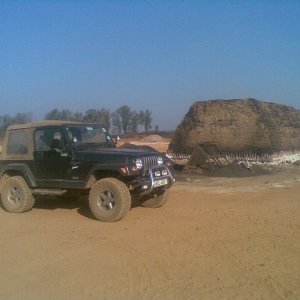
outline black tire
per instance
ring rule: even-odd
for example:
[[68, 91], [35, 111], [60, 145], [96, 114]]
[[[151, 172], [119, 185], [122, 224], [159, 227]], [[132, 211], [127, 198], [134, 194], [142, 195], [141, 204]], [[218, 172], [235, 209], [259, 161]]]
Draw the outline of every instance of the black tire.
[[98, 181], [93, 185], [90, 191], [89, 198], [89, 204], [91, 211], [95, 218], [101, 221], [106, 222], [112, 222], [121, 220], [129, 211], [131, 207], [131, 196], [129, 191], [127, 187], [124, 183], [117, 179], [113, 178], [106, 178]]
[[158, 208], [164, 205], [168, 200], [168, 190], [164, 190], [159, 193], [151, 196], [151, 198], [149, 198], [149, 196], [146, 198], [142, 199], [141, 204], [141, 206], [149, 208]]
[[5, 179], [2, 185], [1, 192], [1, 200], [3, 208], [8, 212], [15, 213], [20, 213], [30, 211], [34, 205], [36, 199], [33, 197], [32, 190], [28, 186], [25, 180], [20, 176], [13, 176]]

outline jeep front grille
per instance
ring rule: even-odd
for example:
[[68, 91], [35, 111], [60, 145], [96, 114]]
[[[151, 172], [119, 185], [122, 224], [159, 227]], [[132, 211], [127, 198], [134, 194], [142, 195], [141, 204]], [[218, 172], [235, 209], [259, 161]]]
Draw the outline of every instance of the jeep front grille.
[[142, 157], [143, 166], [143, 170], [146, 171], [147, 171], [151, 168], [156, 167], [154, 166], [158, 166], [157, 162], [158, 156], [149, 156], [145, 157]]

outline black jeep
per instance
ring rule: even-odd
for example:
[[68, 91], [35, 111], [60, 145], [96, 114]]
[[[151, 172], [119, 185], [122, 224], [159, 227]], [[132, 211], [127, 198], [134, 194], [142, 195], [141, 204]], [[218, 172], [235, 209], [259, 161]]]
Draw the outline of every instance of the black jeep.
[[106, 129], [96, 124], [61, 121], [42, 121], [20, 125], [13, 125], [8, 127], [0, 159], [0, 190], [2, 206], [6, 211], [18, 213], [31, 210], [35, 202], [35, 195], [66, 195], [70, 193], [78, 195], [88, 195], [89, 206], [96, 219], [103, 221], [117, 221], [123, 218], [130, 210], [132, 198], [137, 199], [142, 206], [155, 208], [163, 205], [166, 201], [166, 190], [171, 187], [175, 180], [168, 166], [158, 152], [127, 149], [118, 149]]

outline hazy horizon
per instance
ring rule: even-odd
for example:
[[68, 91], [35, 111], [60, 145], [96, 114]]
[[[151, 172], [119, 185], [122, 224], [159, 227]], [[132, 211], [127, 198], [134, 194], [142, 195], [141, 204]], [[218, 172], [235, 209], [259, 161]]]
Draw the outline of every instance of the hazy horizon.
[[153, 116], [153, 126], [158, 125], [161, 130], [174, 130], [194, 102], [215, 99], [235, 99], [254, 98], [258, 100], [277, 103], [300, 108], [300, 2], [294, 1], [100, 1], [0, 1], [0, 115], [32, 111], [34, 119], [42, 119], [46, 113], [55, 108], [83, 112], [91, 108], [106, 108], [112, 112], [122, 105], [128, 105], [137, 111], [149, 109]]

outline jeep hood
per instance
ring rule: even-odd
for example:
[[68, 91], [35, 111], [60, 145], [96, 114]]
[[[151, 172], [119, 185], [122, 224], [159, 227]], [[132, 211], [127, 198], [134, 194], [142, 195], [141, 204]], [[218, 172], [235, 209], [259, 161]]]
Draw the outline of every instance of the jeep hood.
[[90, 149], [75, 151], [83, 155], [93, 154], [92, 155], [98, 154], [101, 155], [107, 155], [126, 156], [135, 157], [148, 156], [159, 155], [159, 153], [157, 152], [145, 150], [135, 149], [127, 149], [109, 148], [100, 148], [96, 149]]
[[145, 150], [133, 149], [128, 149], [108, 148], [101, 148], [97, 149], [77, 150], [76, 152], [82, 162], [83, 161], [95, 162], [104, 163], [114, 163], [112, 164], [124, 163], [127, 161], [132, 161], [136, 158], [140, 158], [150, 156], [159, 156], [159, 152], [153, 152]]

